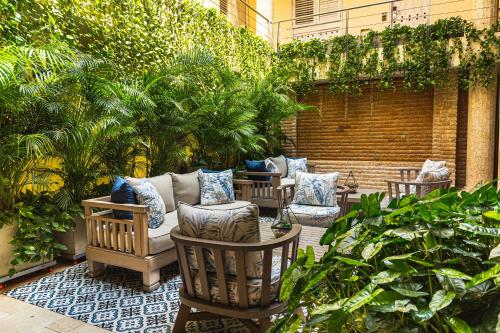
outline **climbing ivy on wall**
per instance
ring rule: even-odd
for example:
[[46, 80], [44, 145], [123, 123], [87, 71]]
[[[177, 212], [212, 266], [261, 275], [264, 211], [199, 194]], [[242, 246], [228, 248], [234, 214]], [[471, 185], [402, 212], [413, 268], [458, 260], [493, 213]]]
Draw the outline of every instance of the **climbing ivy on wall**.
[[415, 28], [397, 25], [378, 32], [372, 31], [363, 36], [342, 35], [326, 40], [293, 41], [280, 47], [277, 62], [280, 67], [288, 70], [299, 94], [307, 94], [312, 89], [320, 71], [329, 79], [332, 93], [342, 93], [357, 94], [361, 93], [363, 85], [368, 84], [370, 79], [377, 79], [379, 88], [384, 89], [394, 88], [394, 77], [402, 76], [405, 88], [417, 91], [436, 85], [446, 84], [453, 64], [456, 66], [461, 87], [465, 88], [471, 85], [488, 85], [495, 76], [495, 61], [500, 58], [500, 40], [495, 34], [499, 28], [498, 23], [487, 29], [476, 29], [473, 24], [460, 18], [440, 20], [431, 25], [421, 25]]
[[171, 60], [174, 55], [196, 47], [202, 47], [209, 50], [233, 69], [249, 76], [269, 69], [273, 52], [269, 44], [246, 29], [234, 26], [214, 9], [207, 9], [194, 0], [108, 0], [96, 1], [74, 0], [13, 0], [0, 5], [0, 22], [2, 26], [0, 32], [4, 40], [21, 44], [43, 44], [56, 41], [61, 41], [92, 55], [111, 60], [122, 70], [132, 73], [139, 73], [154, 69]]

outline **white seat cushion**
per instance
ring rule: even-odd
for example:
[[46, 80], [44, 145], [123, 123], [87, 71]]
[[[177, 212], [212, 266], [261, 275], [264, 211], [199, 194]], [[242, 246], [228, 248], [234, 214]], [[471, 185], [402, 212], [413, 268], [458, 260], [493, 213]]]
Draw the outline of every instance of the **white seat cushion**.
[[148, 229], [149, 249], [149, 255], [157, 254], [170, 249], [174, 248], [175, 244], [170, 238], [170, 232], [174, 227], [178, 225], [177, 215], [177, 211], [173, 211], [166, 214], [163, 223], [158, 228], [154, 229]]
[[[332, 223], [338, 216], [340, 212], [340, 207], [336, 206], [335, 207], [321, 206], [314, 206], [294, 204], [289, 204], [289, 216], [293, 223], [299, 223], [302, 225], [318, 227], [329, 227]], [[283, 211], [281, 214], [285, 214]]]

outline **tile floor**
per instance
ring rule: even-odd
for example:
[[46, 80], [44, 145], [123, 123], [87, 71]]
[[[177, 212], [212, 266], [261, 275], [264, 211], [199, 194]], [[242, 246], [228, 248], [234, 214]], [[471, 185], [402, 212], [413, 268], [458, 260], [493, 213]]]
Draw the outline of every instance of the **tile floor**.
[[0, 295], [0, 332], [5, 333], [103, 333], [110, 332], [85, 323], [81, 321], [70, 318], [42, 308], [22, 302], [4, 295]]

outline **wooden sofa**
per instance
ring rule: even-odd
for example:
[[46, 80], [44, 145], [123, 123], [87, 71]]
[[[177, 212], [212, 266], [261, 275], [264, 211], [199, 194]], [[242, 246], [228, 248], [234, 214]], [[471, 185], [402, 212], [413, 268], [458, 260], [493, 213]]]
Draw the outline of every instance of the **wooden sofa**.
[[[240, 171], [236, 174], [243, 179], [249, 180], [252, 182], [251, 189], [251, 197], [250, 201], [260, 207], [275, 208], [280, 208], [280, 202], [278, 199], [278, 189], [282, 186], [295, 185], [295, 179], [283, 177], [281, 172], [260, 172]], [[250, 180], [248, 176], [268, 177], [270, 180]], [[308, 162], [308, 172], [315, 172], [316, 164]]]
[[[177, 214], [175, 210], [168, 212], [162, 225], [156, 229], [148, 229], [147, 206], [135, 204], [123, 204], [111, 203], [111, 196], [106, 196], [82, 201], [85, 216], [87, 239], [86, 255], [88, 264], [89, 276], [96, 277], [104, 272], [105, 265], [113, 265], [141, 272], [143, 276], [143, 289], [148, 292], [159, 288], [160, 274], [160, 268], [177, 260], [174, 243], [170, 238], [170, 230], [177, 226]], [[235, 194], [237, 201], [226, 205], [220, 205], [214, 209], [224, 209], [224, 206], [231, 207], [248, 204], [252, 183], [244, 180], [234, 180]], [[166, 181], [160, 194], [174, 196], [172, 182], [167, 182], [170, 176], [167, 174], [153, 178], [166, 177]], [[133, 219], [117, 219], [113, 217], [113, 210], [118, 210], [132, 212]], [[157, 187], [158, 179], [153, 185]]]

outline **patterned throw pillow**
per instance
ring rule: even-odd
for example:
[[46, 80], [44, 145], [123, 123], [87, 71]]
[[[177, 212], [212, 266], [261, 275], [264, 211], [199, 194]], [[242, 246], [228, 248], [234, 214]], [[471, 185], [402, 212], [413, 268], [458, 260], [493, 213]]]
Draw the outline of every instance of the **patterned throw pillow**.
[[294, 179], [297, 171], [307, 172], [307, 158], [286, 158], [287, 164], [288, 173], [287, 178], [291, 178]]
[[429, 171], [433, 171], [446, 167], [446, 161], [435, 161], [427, 159], [424, 163], [422, 167], [421, 172], [422, 173]]
[[[182, 234], [190, 237], [221, 241], [244, 243], [260, 242], [259, 215], [259, 211], [257, 206], [252, 204], [239, 208], [223, 210], [210, 209], [209, 207], [194, 207], [180, 203], [177, 210], [179, 227]], [[262, 254], [259, 252], [248, 252], [245, 259], [247, 276], [254, 278], [262, 278]], [[236, 275], [236, 261], [234, 252], [230, 251], [226, 251], [225, 256], [225, 273]], [[215, 272], [214, 256], [212, 251], [205, 250], [205, 263], [207, 271], [211, 272]], [[198, 266], [195, 254], [192, 248], [188, 248], [188, 254], [190, 258], [190, 266], [194, 269], [198, 269]]]
[[323, 206], [333, 207], [337, 206], [336, 195], [337, 181], [339, 176], [339, 172], [324, 174], [320, 174], [308, 173], [297, 171], [295, 178], [295, 192], [292, 204], [306, 205]]
[[210, 173], [200, 172], [199, 176], [200, 184], [200, 204], [203, 206], [223, 204], [234, 202], [235, 198], [233, 183], [233, 173], [231, 169], [216, 173]]
[[133, 188], [138, 200], [139, 204], [148, 206], [148, 222], [149, 228], [154, 229], [158, 228], [163, 222], [166, 212], [165, 204], [162, 198], [157, 190], [150, 181], [146, 180], [139, 184], [133, 184], [129, 183]]
[[271, 172], [280, 173], [282, 178], [287, 176], [288, 171], [287, 168], [287, 163], [286, 158], [282, 155], [275, 157], [270, 157], [268, 158], [264, 161], [267, 169]]

